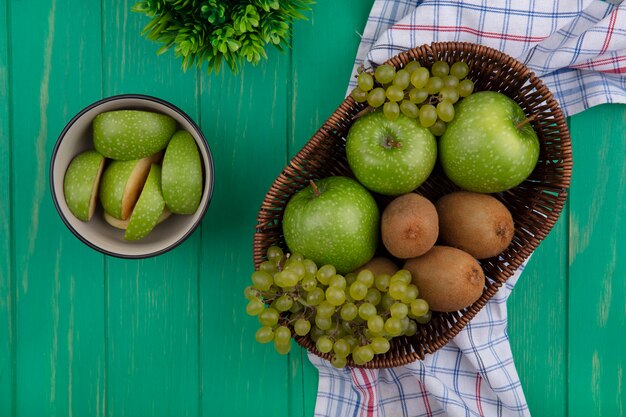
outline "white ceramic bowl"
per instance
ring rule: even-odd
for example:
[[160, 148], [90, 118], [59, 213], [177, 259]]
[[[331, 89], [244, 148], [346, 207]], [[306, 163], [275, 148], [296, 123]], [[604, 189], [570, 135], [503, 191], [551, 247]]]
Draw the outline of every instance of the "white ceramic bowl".
[[[172, 104], [157, 98], [144, 95], [128, 94], [105, 98], [90, 105], [81, 111], [65, 126], [58, 139], [53, 151], [50, 164], [50, 184], [52, 197], [57, 210], [69, 230], [87, 245], [105, 254], [122, 258], [143, 258], [156, 256], [172, 249], [184, 241], [199, 225], [208, 207], [212, 196], [214, 181], [214, 170], [211, 152], [202, 132], [189, 116]], [[137, 241], [127, 241], [123, 239], [124, 231], [109, 225], [104, 219], [100, 204], [90, 222], [79, 221], [70, 211], [66, 203], [63, 190], [64, 175], [69, 164], [76, 155], [86, 150], [94, 148], [93, 142], [92, 125], [95, 116], [103, 112], [123, 109], [146, 110], [168, 115], [176, 120], [179, 128], [187, 131], [194, 137], [199, 149], [204, 171], [204, 187], [199, 207], [193, 215], [173, 215], [157, 226], [145, 237]]]

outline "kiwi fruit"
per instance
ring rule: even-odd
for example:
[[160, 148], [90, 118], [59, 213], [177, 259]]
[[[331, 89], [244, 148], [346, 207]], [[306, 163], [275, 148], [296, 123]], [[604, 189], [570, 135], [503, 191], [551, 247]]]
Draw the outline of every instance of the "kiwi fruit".
[[505, 205], [491, 195], [464, 191], [458, 191], [441, 197], [435, 204], [439, 219], [439, 237], [443, 243], [460, 249], [479, 259], [489, 258], [497, 255], [504, 251], [511, 243], [515, 231], [512, 215]]
[[399, 269], [395, 263], [389, 259], [384, 257], [374, 257], [368, 262], [364, 265], [360, 267], [353, 272], [357, 273], [365, 269], [369, 270], [374, 273], [374, 276], [378, 276], [384, 274], [390, 275], [391, 276], [395, 274]]
[[431, 310], [442, 312], [451, 312], [463, 309], [473, 304], [482, 295], [485, 283], [485, 278], [483, 270], [475, 258], [460, 249], [446, 246], [435, 246], [424, 255], [406, 261], [403, 268], [411, 272], [413, 278], [413, 282], [419, 289], [420, 297], [427, 301]]
[[401, 259], [406, 259], [419, 256], [431, 249], [437, 240], [439, 225], [437, 212], [435, 206], [426, 198], [415, 193], [409, 193], [398, 197], [391, 201], [384, 210], [381, 219], [381, 236], [384, 245], [391, 255]]

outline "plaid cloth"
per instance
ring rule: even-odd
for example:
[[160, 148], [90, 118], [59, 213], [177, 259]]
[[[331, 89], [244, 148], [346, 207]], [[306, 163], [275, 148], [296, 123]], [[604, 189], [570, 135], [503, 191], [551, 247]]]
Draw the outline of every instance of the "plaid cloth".
[[[496, 48], [522, 61], [541, 78], [554, 95], [566, 115], [571, 115], [601, 103], [626, 103], [626, 4], [620, 5], [621, 1], [577, 0], [510, 0], [490, 3], [486, 0], [375, 0], [358, 50], [353, 76], [361, 64], [370, 67], [412, 47], [437, 41], [468, 41]], [[507, 317], [506, 300], [523, 270], [523, 264], [485, 307], [449, 344], [423, 360], [401, 367], [380, 370], [350, 369], [337, 370], [327, 362], [311, 354], [309, 358], [319, 371], [319, 382], [315, 416], [526, 416], [530, 414], [513, 360], [507, 333]], [[356, 84], [352, 76], [349, 91]]]

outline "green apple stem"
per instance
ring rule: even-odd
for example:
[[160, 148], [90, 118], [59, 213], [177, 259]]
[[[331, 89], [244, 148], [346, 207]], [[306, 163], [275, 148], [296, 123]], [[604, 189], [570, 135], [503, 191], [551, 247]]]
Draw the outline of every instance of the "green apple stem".
[[399, 148], [403, 145], [401, 143], [396, 140], [390, 135], [389, 134], [386, 138], [384, 146], [388, 149], [393, 147], [394, 148]]
[[319, 189], [313, 180], [310, 180], [310, 185], [313, 191], [315, 197], [319, 197], [321, 194], [321, 192], [319, 190]]
[[533, 114], [518, 124], [516, 126], [517, 129], [519, 129], [528, 123], [536, 119], [537, 115], [538, 114]]

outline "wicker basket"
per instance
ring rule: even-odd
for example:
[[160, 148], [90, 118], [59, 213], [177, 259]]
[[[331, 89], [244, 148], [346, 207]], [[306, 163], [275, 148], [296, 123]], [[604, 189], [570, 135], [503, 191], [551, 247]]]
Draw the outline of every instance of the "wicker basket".
[[[489, 90], [502, 92], [520, 104], [527, 115], [537, 115], [532, 124], [538, 135], [541, 145], [539, 161], [531, 176], [518, 187], [495, 195], [512, 213], [516, 227], [513, 243], [498, 257], [480, 261], [486, 275], [486, 283], [482, 296], [470, 307], [454, 313], [433, 313], [432, 319], [427, 325], [418, 325], [417, 335], [410, 337], [397, 337], [392, 340], [390, 352], [377, 356], [364, 366], [370, 368], [394, 367], [418, 360], [442, 347], [458, 333], [480, 310], [500, 287], [529, 256], [554, 226], [565, 202], [570, 181], [572, 165], [571, 143], [564, 116], [549, 90], [528, 68], [516, 60], [494, 49], [469, 43], [433, 43], [400, 54], [387, 61], [399, 69], [414, 59], [428, 67], [438, 59], [452, 63], [463, 59], [470, 67], [470, 77], [475, 83], [476, 91]], [[262, 204], [254, 237], [254, 262], [257, 267], [264, 259], [264, 255], [269, 245], [278, 245], [286, 249], [281, 226], [284, 207], [292, 194], [309, 184], [309, 179], [319, 179], [333, 175], [353, 176], [347, 163], [345, 153], [345, 138], [353, 118], [365, 106], [348, 97], [321, 127], [273, 183]], [[415, 191], [433, 201], [457, 189], [437, 166], [427, 181]], [[314, 342], [308, 337], [294, 336], [299, 344], [320, 357], [331, 360], [331, 355], [317, 352]], [[390, 198], [374, 195], [382, 208]]]

